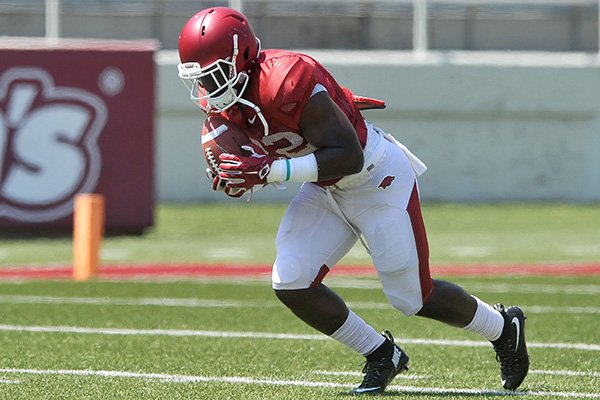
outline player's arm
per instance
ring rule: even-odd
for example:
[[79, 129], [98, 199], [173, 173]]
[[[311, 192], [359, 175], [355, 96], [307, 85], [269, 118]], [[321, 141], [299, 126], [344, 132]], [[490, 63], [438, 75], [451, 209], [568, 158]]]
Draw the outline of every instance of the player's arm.
[[326, 91], [321, 91], [310, 98], [304, 109], [300, 122], [303, 135], [308, 142], [317, 148], [314, 154], [318, 167], [318, 181], [338, 178], [360, 172], [364, 161], [362, 149], [355, 130], [350, 121], [339, 107], [331, 98]]
[[283, 182], [288, 181], [305, 182], [325, 181], [357, 173], [362, 170], [364, 159], [363, 152], [353, 126], [340, 108], [330, 97], [327, 91], [323, 90], [311, 96], [302, 113], [300, 120], [300, 128], [305, 139], [312, 145], [317, 148], [313, 153], [296, 158], [273, 161], [267, 178], [267, 182]]
[[231, 188], [240, 187], [249, 188], [257, 184], [292, 181], [297, 182], [310, 182], [330, 180], [357, 173], [362, 170], [364, 159], [363, 153], [354, 128], [344, 113], [330, 97], [326, 91], [321, 91], [310, 98], [303, 111], [300, 121], [300, 125], [304, 138], [317, 149], [312, 154], [290, 159], [274, 159], [255, 151], [251, 157], [243, 157], [238, 155], [224, 154], [219, 155], [222, 161], [220, 177], [228, 181], [227, 185]]

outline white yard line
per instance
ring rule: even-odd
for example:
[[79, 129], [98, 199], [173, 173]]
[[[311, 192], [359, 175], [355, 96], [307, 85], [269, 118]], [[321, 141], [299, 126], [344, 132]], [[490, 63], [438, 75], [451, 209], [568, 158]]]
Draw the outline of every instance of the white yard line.
[[[11, 325], [0, 325], [0, 331], [44, 333], [85, 334], [108, 335], [141, 336], [201, 337], [228, 338], [274, 339], [289, 340], [331, 340], [328, 336], [317, 334], [293, 334], [262, 332], [216, 331], [196, 330], [161, 329], [102, 328], [97, 328], [70, 326], [33, 326]], [[463, 347], [487, 347], [491, 345], [485, 341], [457, 340], [402, 338], [401, 343], [419, 345], [433, 345]], [[586, 351], [600, 351], [600, 344], [574, 343], [539, 343], [533, 342], [526, 345], [531, 348], [543, 348], [566, 349]]]
[[513, 284], [473, 284], [465, 283], [463, 286], [471, 292], [494, 293], [507, 293], [530, 294], [550, 294], [555, 295], [559, 294], [580, 295], [596, 295], [600, 294], [600, 285], [595, 285], [591, 284], [587, 285], [574, 285], [570, 284], [564, 285], [532, 284], [521, 284], [517, 283]]
[[447, 252], [452, 256], [457, 257], [474, 258], [478, 258], [487, 256], [491, 255], [493, 251], [491, 247], [485, 246], [452, 246], [447, 249]]
[[[461, 285], [470, 292], [475, 293], [507, 293], [530, 294], [549, 294], [554, 295], [558, 294], [577, 295], [600, 295], [600, 285], [590, 284], [585, 284], [579, 285], [575, 284], [555, 285], [554, 284], [518, 283], [472, 283], [465, 281]], [[377, 279], [369, 278], [361, 278], [337, 277], [333, 276], [327, 279], [327, 283], [334, 288], [371, 289], [377, 289], [381, 290], [381, 284]], [[262, 283], [256, 281], [248, 284], [256, 285]], [[245, 284], [241, 280], [237, 284]]]
[[[123, 378], [153, 380], [176, 383], [220, 383], [262, 385], [311, 387], [322, 388], [337, 388], [350, 389], [356, 385], [332, 382], [324, 382], [304, 380], [282, 380], [267, 378], [244, 377], [234, 376], [229, 377], [223, 376], [205, 376], [175, 375], [160, 373], [145, 373], [121, 371], [91, 370], [49, 370], [1, 368], [0, 373], [11, 374], [22, 374], [76, 376], [93, 376], [107, 378]], [[437, 394], [444, 395], [448, 394], [467, 395], [506, 395], [511, 396], [516, 394], [520, 395], [569, 398], [600, 398], [600, 394], [596, 393], [559, 392], [549, 391], [522, 391], [512, 392], [484, 389], [469, 389], [391, 385], [387, 389], [389, 393], [395, 391], [413, 394]]]
[[283, 334], [263, 332], [252, 332], [216, 331], [194, 330], [160, 329], [140, 329], [118, 328], [96, 328], [69, 326], [29, 326], [7, 325], [0, 325], [0, 331], [32, 332], [33, 333], [55, 333], [78, 334], [112, 335], [135, 336], [161, 336], [184, 337], [201, 337], [230, 338], [271, 339], [294, 340], [330, 340], [328, 336], [313, 334]]
[[[529, 370], [529, 375], [544, 375], [559, 376], [582, 377], [600, 377], [600, 372], [584, 371], [558, 370]], [[359, 371], [332, 371], [316, 370], [312, 373], [319, 375], [332, 376], [342, 376], [359, 377], [363, 376], [363, 373]], [[413, 374], [411, 372], [400, 374], [394, 379], [403, 379], [416, 380], [431, 379], [430, 375]]]
[[[312, 373], [319, 375], [332, 376], [337, 376], [362, 377], [364, 374], [360, 371], [330, 371], [316, 370]], [[428, 375], [413, 374], [411, 373], [403, 373], [398, 375], [393, 379], [410, 380], [420, 380], [429, 379], [432, 377]]]
[[0, 295], [0, 303], [25, 304], [69, 304], [92, 305], [145, 306], [184, 307], [211, 308], [244, 308], [251, 307], [255, 308], [274, 307], [281, 306], [277, 301], [260, 301], [222, 300], [187, 298], [137, 298], [131, 297], [127, 298], [107, 297], [72, 297], [50, 296], [20, 295]]
[[561, 307], [549, 306], [527, 305], [523, 305], [521, 308], [529, 314], [600, 314], [600, 307], [586, 306], [575, 306]]
[[586, 371], [582, 371], [560, 370], [530, 370], [529, 372], [530, 374], [547, 375], [560, 376], [583, 377], [600, 377], [600, 372]]
[[567, 245], [569, 246], [564, 246], [561, 250], [566, 254], [574, 256], [582, 257], [596, 257], [600, 256], [600, 245]]
[[[137, 306], [187, 307], [198, 308], [272, 308], [283, 307], [280, 302], [273, 300], [253, 301], [229, 299], [216, 300], [212, 299], [184, 298], [143, 298], [129, 297], [125, 298], [111, 297], [72, 297], [25, 295], [0, 295], [0, 304], [63, 304], [96, 305]], [[600, 307], [566, 307], [531, 305], [520, 305], [529, 314], [600, 314]], [[352, 309], [386, 309], [393, 310], [392, 306], [386, 302], [347, 302]]]
[[229, 258], [242, 259], [246, 260], [252, 256], [251, 252], [247, 249], [243, 248], [231, 247], [224, 248], [213, 248], [205, 252], [204, 256], [207, 258], [214, 259]]
[[131, 251], [126, 249], [118, 248], [112, 248], [105, 246], [103, 246], [100, 251], [100, 259], [103, 261], [117, 261], [126, 260], [131, 255]]
[[[486, 293], [547, 294], [552, 295], [560, 294], [573, 295], [600, 295], [600, 285], [590, 284], [579, 285], [575, 284], [559, 285], [548, 284], [498, 283], [472, 283], [465, 281], [460, 285], [473, 294]], [[198, 285], [210, 285], [221, 284], [231, 286], [257, 286], [270, 287], [270, 276], [241, 278], [203, 277], [199, 278], [187, 277], [183, 278], [177, 277], [156, 279], [148, 278], [135, 279], [136, 284], [146, 284], [154, 285], [171, 284], [178, 282], [192, 283]], [[382, 290], [381, 284], [376, 278], [364, 277], [358, 278], [338, 276], [327, 277], [326, 283], [333, 288], [343, 288], [373, 290]], [[4, 281], [0, 281], [0, 285], [18, 285], [31, 282], [29, 280], [10, 279]], [[130, 285], [132, 279], [110, 279], [111, 285], [120, 283]], [[100, 278], [98, 282], [104, 282]]]

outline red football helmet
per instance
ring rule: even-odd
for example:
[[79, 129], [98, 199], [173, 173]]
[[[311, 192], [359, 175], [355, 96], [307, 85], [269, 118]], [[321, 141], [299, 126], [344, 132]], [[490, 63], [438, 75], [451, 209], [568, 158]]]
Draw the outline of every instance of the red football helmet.
[[178, 67], [179, 75], [189, 87], [191, 98], [198, 103], [206, 112], [213, 111], [221, 112], [235, 104], [241, 97], [248, 83], [248, 73], [258, 56], [260, 49], [260, 41], [255, 35], [246, 17], [241, 13], [233, 9], [225, 7], [214, 7], [200, 11], [189, 19], [180, 33], [178, 46], [180, 61]]

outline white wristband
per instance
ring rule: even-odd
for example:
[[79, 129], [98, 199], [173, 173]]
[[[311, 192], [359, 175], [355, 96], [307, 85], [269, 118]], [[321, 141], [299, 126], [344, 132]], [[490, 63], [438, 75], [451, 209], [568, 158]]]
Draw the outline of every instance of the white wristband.
[[272, 163], [270, 172], [267, 176], [267, 183], [292, 181], [293, 182], [316, 182], [318, 179], [318, 167], [316, 159], [313, 153], [300, 157], [288, 159], [280, 159], [276, 160]]

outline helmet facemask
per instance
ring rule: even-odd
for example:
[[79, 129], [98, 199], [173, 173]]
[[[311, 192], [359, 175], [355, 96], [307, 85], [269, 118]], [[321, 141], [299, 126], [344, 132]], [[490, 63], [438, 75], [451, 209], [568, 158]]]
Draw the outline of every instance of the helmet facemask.
[[178, 66], [179, 76], [187, 86], [190, 93], [190, 98], [202, 108], [206, 112], [213, 111], [222, 112], [234, 105], [241, 97], [249, 81], [247, 73], [243, 71], [238, 73], [236, 65], [236, 61], [238, 54], [238, 37], [235, 33], [233, 36], [233, 48], [232, 57], [225, 59], [219, 59], [208, 65], [203, 67], [197, 62], [192, 62], [180, 63]]

